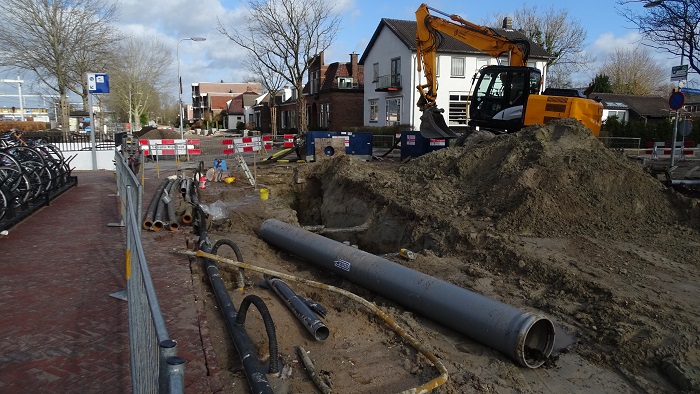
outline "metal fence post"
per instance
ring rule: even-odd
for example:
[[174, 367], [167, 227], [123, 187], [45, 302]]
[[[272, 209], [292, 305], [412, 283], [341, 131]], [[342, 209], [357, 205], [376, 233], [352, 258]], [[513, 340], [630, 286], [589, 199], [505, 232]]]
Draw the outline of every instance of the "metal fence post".
[[184, 393], [184, 368], [185, 360], [180, 357], [174, 356], [167, 359], [169, 381], [168, 382], [168, 394], [177, 394]]
[[159, 394], [169, 394], [169, 373], [170, 372], [168, 360], [175, 357], [177, 353], [176, 341], [169, 339], [159, 342]]

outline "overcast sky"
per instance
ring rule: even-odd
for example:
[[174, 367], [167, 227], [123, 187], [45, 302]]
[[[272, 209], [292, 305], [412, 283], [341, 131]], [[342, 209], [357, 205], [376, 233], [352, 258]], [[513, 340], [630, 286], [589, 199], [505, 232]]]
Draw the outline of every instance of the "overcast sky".
[[[174, 60], [178, 42], [184, 37], [206, 37], [205, 42], [182, 41], [179, 45], [179, 54], [185, 97], [192, 82], [243, 82], [251, 74], [242, 67], [240, 60], [245, 56], [243, 50], [217, 31], [216, 26], [220, 19], [228, 29], [234, 29], [244, 21], [247, 10], [239, 0], [121, 0], [121, 14], [116, 22], [123, 33], [157, 37], [172, 47]], [[586, 51], [601, 61], [617, 47], [633, 47], [639, 45], [640, 38], [629, 22], [617, 12], [615, 0], [527, 0], [525, 4], [537, 4], [538, 9], [545, 10], [553, 6], [557, 10], [566, 9], [570, 19], [579, 22], [587, 31]], [[336, 8], [342, 19], [342, 27], [335, 42], [325, 53], [325, 63], [349, 61], [349, 54], [353, 52], [362, 55], [368, 42], [382, 18], [414, 20], [416, 9], [421, 3], [399, 0], [338, 0]], [[477, 0], [441, 0], [426, 3], [432, 7], [451, 14], [457, 14], [474, 23], [484, 23], [498, 14], [511, 14], [525, 2], [521, 0], [501, 0], [488, 2]], [[574, 81], [586, 83], [592, 79], [597, 69], [595, 64], [575, 77]], [[660, 64], [669, 68], [679, 62], [665, 54], [658, 54]], [[16, 94], [16, 84], [0, 83], [0, 93]], [[172, 94], [177, 96], [177, 65], [173, 64]], [[11, 106], [17, 98], [0, 97], [0, 106]], [[0, 78], [13, 79], [17, 76], [0, 69]], [[26, 84], [24, 94], [31, 93], [32, 87]], [[22, 79], [30, 79], [31, 75], [25, 75]]]

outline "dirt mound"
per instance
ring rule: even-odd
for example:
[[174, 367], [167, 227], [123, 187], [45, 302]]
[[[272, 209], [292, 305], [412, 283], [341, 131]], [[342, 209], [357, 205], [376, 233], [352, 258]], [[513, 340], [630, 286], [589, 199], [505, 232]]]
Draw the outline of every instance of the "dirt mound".
[[333, 188], [346, 190], [345, 199], [360, 192], [367, 201], [370, 192], [377, 206], [391, 206], [397, 214], [440, 222], [449, 221], [457, 228], [464, 228], [458, 222], [465, 217], [491, 222], [497, 231], [542, 236], [589, 235], [605, 234], [616, 238], [642, 227], [669, 225], [684, 220], [690, 207], [678, 209], [678, 200], [659, 182], [650, 176], [636, 163], [607, 149], [578, 121], [562, 120], [545, 125], [527, 128], [518, 133], [499, 136], [487, 141], [469, 143], [465, 146], [440, 150], [423, 156], [392, 171], [367, 170], [367, 165], [349, 157], [333, 160], [314, 169], [307, 176], [319, 178]]
[[179, 131], [168, 129], [159, 129], [148, 127], [143, 129], [137, 133], [138, 138], [145, 139], [179, 139], [180, 135]]
[[[515, 134], [469, 140], [466, 146], [443, 149], [408, 162], [367, 162], [343, 156], [303, 165], [265, 167], [259, 181], [271, 190], [271, 200], [263, 202], [240, 184], [222, 185], [220, 190], [233, 189], [248, 196], [232, 199], [229, 220], [219, 230], [236, 239], [251, 258], [326, 281], [330, 277], [271, 248], [251, 234], [265, 218], [272, 217], [314, 228], [327, 237], [355, 245], [371, 253], [393, 255], [403, 247], [417, 253], [417, 260], [396, 262], [513, 306], [550, 316], [558, 332], [552, 362], [555, 368], [541, 374], [525, 374], [475, 344], [377, 297], [375, 301], [398, 314], [399, 319], [441, 355], [451, 373], [445, 392], [510, 392], [524, 387], [533, 392], [574, 392], [583, 380], [590, 392], [696, 392], [700, 386], [697, 300], [700, 296], [698, 273], [700, 250], [698, 227], [700, 204], [671, 191], [647, 173], [637, 163], [607, 149], [576, 121], [563, 120], [527, 129]], [[346, 346], [363, 351], [363, 358], [376, 359], [387, 352], [368, 331], [373, 326], [338, 308], [337, 338], [366, 339], [372, 343], [365, 349], [355, 342]], [[415, 358], [408, 352], [400, 364], [384, 363], [381, 368], [384, 376], [400, 376]], [[336, 374], [333, 380], [343, 389], [360, 383]], [[224, 199], [216, 186], [207, 189], [208, 201]], [[285, 331], [285, 340], [303, 341], [290, 329]], [[388, 392], [365, 385], [357, 392]], [[345, 365], [326, 365], [327, 370], [345, 370]], [[319, 347], [311, 350], [320, 357], [326, 351]], [[338, 347], [325, 354], [336, 357]]]
[[527, 128], [516, 134], [500, 136], [486, 142], [457, 149], [447, 149], [422, 157], [402, 169], [402, 176], [417, 184], [438, 178], [442, 180], [439, 192], [449, 194], [448, 200], [455, 202], [454, 206], [470, 207], [494, 218], [497, 229], [503, 231], [544, 235], [593, 234], [605, 232], [611, 235], [647, 225], [669, 224], [677, 221], [679, 217], [662, 185], [643, 171], [638, 164], [605, 148], [583, 125], [573, 120], [562, 120], [545, 125]]

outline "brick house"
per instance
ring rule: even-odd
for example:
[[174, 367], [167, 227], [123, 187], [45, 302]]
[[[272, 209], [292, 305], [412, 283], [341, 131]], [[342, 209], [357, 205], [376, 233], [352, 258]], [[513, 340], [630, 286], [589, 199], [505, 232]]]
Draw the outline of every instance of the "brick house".
[[[362, 126], [363, 114], [364, 81], [363, 66], [358, 63], [358, 54], [350, 54], [350, 62], [336, 62], [329, 64], [325, 64], [323, 51], [312, 58], [308, 72], [308, 81], [302, 90], [306, 100], [308, 130], [326, 130], [339, 131], [345, 128]], [[276, 120], [278, 129], [282, 133], [291, 131], [295, 133], [298, 128], [296, 112], [297, 108], [297, 92], [294, 88], [284, 87], [275, 98], [275, 104], [277, 108]]]
[[603, 121], [612, 116], [616, 116], [619, 121], [627, 122], [630, 121], [663, 121], [669, 119], [670, 115], [669, 108], [668, 99], [660, 96], [645, 96], [625, 94], [605, 93], [594, 93], [589, 95], [590, 98], [599, 99], [603, 105]]
[[308, 130], [326, 130], [339, 131], [345, 128], [363, 126], [363, 119], [364, 78], [363, 66], [358, 64], [358, 54], [350, 53], [350, 62], [336, 62], [325, 65], [324, 60], [324, 55], [322, 51], [312, 59], [308, 72], [308, 82], [304, 88], [304, 94], [306, 98], [308, 126]]
[[192, 84], [192, 107], [193, 109], [192, 120], [211, 119], [226, 108], [225, 103], [229, 100], [236, 96], [246, 92], [262, 92], [262, 85], [256, 82], [244, 83], [219, 83], [201, 82]]
[[251, 91], [247, 91], [229, 99], [226, 103], [225, 112], [223, 116], [223, 124], [225, 129], [236, 129], [238, 122], [242, 122], [245, 124], [254, 123], [255, 117], [254, 107], [258, 98], [260, 97], [260, 93]]

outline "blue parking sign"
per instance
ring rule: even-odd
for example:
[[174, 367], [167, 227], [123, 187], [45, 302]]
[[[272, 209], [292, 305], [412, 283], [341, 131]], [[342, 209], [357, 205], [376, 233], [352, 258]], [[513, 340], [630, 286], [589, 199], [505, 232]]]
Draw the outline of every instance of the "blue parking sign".
[[107, 74], [88, 73], [88, 89], [89, 93], [93, 94], [98, 93], [109, 93], [109, 83]]

